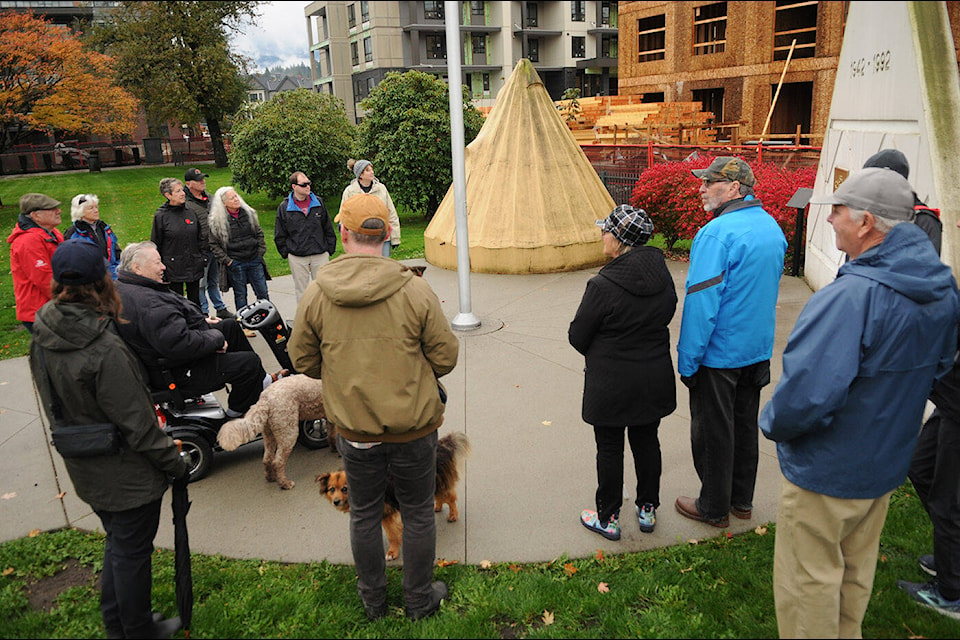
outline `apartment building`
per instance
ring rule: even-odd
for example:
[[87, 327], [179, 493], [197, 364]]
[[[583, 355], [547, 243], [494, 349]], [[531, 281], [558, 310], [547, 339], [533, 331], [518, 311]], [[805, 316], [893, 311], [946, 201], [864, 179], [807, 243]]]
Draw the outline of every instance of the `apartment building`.
[[[618, 2], [602, 0], [576, 0], [569, 2], [535, 1], [458, 1], [462, 83], [469, 88], [474, 106], [492, 106], [520, 57], [531, 60], [552, 99], [559, 99], [566, 89], [579, 88], [584, 96], [617, 94]], [[343, 100], [349, 116], [357, 122], [363, 115], [359, 104], [388, 72], [416, 70], [447, 78], [445, 18], [445, 2], [433, 0], [383, 2], [330, 0], [314, 2], [303, 9], [307, 24], [314, 90], [333, 94]]]
[[[764, 129], [775, 137], [795, 136], [799, 127], [801, 143], [821, 145], [828, 120], [849, 2], [820, 2], [805, 0], [706, 2], [633, 1], [619, 3], [620, 32], [619, 87], [620, 95], [641, 95], [646, 102], [698, 101], [715, 116], [714, 122], [737, 126], [741, 140], [757, 139]], [[956, 42], [960, 23], [960, 2], [945, 2]], [[789, 54], [791, 60], [783, 72]]]

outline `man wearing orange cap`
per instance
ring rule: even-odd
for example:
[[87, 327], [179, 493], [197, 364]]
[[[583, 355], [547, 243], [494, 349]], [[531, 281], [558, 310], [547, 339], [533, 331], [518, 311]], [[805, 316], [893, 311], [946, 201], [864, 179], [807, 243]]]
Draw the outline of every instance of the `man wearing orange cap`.
[[360, 597], [370, 621], [387, 615], [385, 559], [381, 529], [387, 472], [392, 476], [403, 521], [403, 589], [407, 617], [416, 620], [435, 613], [448, 592], [445, 583], [433, 580], [436, 535], [434, 509], [437, 431], [442, 423], [445, 404], [436, 378], [452, 371], [458, 358], [458, 342], [430, 285], [403, 264], [380, 255], [389, 225], [389, 212], [379, 197], [362, 193], [345, 200], [335, 221], [340, 224], [344, 255], [321, 267], [300, 301], [288, 350], [296, 370], [323, 381], [323, 398], [327, 417], [338, 429], [337, 449], [341, 453], [350, 491], [350, 532]]

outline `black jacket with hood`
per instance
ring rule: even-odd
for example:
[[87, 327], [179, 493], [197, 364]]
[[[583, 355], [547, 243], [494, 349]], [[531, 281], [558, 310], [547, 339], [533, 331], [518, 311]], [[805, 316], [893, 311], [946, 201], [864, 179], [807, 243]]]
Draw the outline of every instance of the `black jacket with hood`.
[[653, 423], [676, 409], [675, 375], [670, 348], [669, 324], [675, 313], [677, 298], [674, 283], [661, 251], [655, 247], [639, 246], [613, 259], [588, 281], [584, 296], [568, 331], [569, 343], [586, 358], [582, 419], [590, 425], [620, 427]]

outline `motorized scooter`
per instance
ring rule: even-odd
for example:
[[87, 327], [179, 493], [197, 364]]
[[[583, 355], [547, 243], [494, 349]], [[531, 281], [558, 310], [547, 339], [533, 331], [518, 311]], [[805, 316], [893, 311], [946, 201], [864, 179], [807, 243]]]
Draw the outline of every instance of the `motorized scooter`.
[[[191, 482], [197, 481], [209, 474], [213, 464], [214, 453], [222, 450], [216, 439], [221, 427], [229, 420], [220, 402], [214, 394], [210, 393], [194, 398], [183, 397], [168, 375], [168, 388], [153, 393], [158, 420], [163, 431], [173, 438], [182, 442], [182, 455], [188, 462]], [[249, 304], [237, 311], [236, 317], [243, 327], [258, 332], [266, 341], [281, 367], [295, 373], [287, 351], [287, 344], [290, 332], [275, 306], [268, 300], [262, 299]], [[298, 443], [306, 449], [318, 449], [329, 446], [325, 419], [300, 421]]]

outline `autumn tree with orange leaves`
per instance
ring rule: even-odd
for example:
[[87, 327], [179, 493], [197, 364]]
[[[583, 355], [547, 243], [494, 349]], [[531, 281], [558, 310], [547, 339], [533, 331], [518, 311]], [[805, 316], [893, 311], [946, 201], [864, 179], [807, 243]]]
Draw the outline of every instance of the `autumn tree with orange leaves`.
[[53, 24], [29, 13], [0, 12], [0, 153], [15, 145], [31, 131], [39, 130], [52, 133], [107, 135], [129, 135], [133, 133], [139, 106], [133, 95], [113, 83], [114, 74], [110, 57], [85, 48], [77, 36], [65, 27]]

